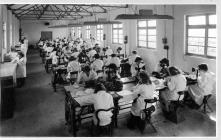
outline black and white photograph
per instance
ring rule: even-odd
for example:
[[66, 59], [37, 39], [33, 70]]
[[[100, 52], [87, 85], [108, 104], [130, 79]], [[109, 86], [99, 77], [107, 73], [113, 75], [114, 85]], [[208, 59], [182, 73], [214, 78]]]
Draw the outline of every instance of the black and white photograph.
[[0, 3], [0, 83], [1, 87], [0, 126], [0, 137], [5, 138], [39, 137], [74, 138], [78, 137], [121, 138], [128, 137], [137, 139], [142, 138], [216, 138], [219, 134], [218, 127], [218, 95], [220, 79], [218, 65], [220, 48], [218, 48], [219, 40], [218, 31], [220, 20], [217, 11], [221, 8], [216, 0], [201, 1], [193, 0], [193, 3], [176, 3], [172, 0], [168, 0], [168, 3], [150, 2], [144, 0], [140, 2], [132, 1], [90, 1], [84, 2], [68, 1], [30, 1], [24, 0], [21, 4], [17, 1], [3, 1], [7, 3]]

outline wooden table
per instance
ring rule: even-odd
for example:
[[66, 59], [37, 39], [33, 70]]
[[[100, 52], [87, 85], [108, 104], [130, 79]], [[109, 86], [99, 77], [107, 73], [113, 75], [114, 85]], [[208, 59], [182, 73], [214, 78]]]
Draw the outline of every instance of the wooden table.
[[[88, 95], [81, 95], [77, 97], [76, 95], [77, 91], [80, 91], [86, 89], [83, 87], [76, 88], [73, 86], [64, 86], [66, 98], [65, 96], [65, 119], [68, 125], [73, 136], [77, 136], [77, 131], [79, 128], [80, 127], [76, 124], [81, 124], [81, 120], [87, 118], [92, 117], [92, 115], [87, 117], [83, 118], [81, 116], [82, 109], [86, 107], [93, 108], [93, 104], [83, 105], [82, 106], [79, 102], [79, 98], [83, 96], [90, 96], [90, 94]], [[116, 108], [116, 110], [114, 114], [113, 115], [114, 120], [114, 124], [117, 128], [118, 125], [117, 122], [117, 116], [119, 112], [119, 107], [118, 102], [120, 98], [122, 98], [123, 97], [114, 92], [109, 93], [112, 95], [114, 103], [114, 105]], [[91, 109], [87, 112], [89, 113], [93, 113], [94, 111], [95, 110]]]
[[[73, 86], [64, 86], [66, 98], [65, 96], [65, 118], [68, 125], [69, 126], [72, 133], [75, 137], [77, 135], [77, 131], [79, 128], [79, 126], [77, 126], [77, 123], [82, 120], [80, 117], [79, 113], [81, 109], [79, 108], [83, 108], [86, 106], [94, 106], [92, 105], [81, 105], [80, 102], [80, 98], [83, 96], [90, 96], [90, 94], [88, 95], [83, 94], [81, 95], [76, 96], [76, 93], [85, 89], [85, 88], [81, 86], [77, 88], [76, 88]], [[123, 91], [119, 92], [113, 92], [109, 93], [113, 96], [114, 105], [116, 109], [116, 110], [113, 117], [114, 117], [114, 124], [117, 128], [118, 124], [118, 119], [119, 111], [122, 110], [129, 108], [130, 107], [125, 107], [125, 105], [129, 105], [131, 104], [130, 100], [131, 101], [137, 97], [137, 95], [130, 91], [136, 84], [137, 83], [131, 82], [130, 82], [123, 85]], [[163, 88], [166, 86], [161, 85], [157, 85], [156, 92], [158, 92], [158, 90]]]
[[15, 87], [16, 83], [16, 72], [17, 64], [15, 63], [7, 62], [5, 63], [1, 63], [0, 66], [0, 78], [4, 77], [8, 77], [12, 76], [13, 78], [14, 83], [13, 83]]

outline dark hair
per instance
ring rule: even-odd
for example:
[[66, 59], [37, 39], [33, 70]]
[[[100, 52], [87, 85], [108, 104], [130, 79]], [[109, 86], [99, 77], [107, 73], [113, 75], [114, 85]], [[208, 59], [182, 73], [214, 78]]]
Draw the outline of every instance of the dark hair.
[[116, 54], [112, 53], [114, 54], [111, 54], [111, 57], [116, 57]]
[[104, 51], [106, 51], [106, 48], [101, 49]]
[[69, 59], [69, 61], [73, 61], [77, 59], [73, 56], [72, 55]]
[[139, 74], [139, 76], [141, 80], [141, 84], [152, 84], [152, 83], [149, 76], [145, 71], [141, 71]]
[[20, 51], [18, 53], [19, 56], [24, 57], [24, 53]]
[[137, 51], [135, 50], [131, 52], [134, 54], [137, 54]]
[[122, 48], [120, 47], [118, 47], [117, 50], [122, 50]]
[[169, 71], [170, 75], [174, 76], [180, 74], [181, 73], [177, 67], [171, 66], [173, 67], [169, 67]]
[[136, 57], [135, 62], [141, 61], [143, 59], [140, 57]]
[[95, 90], [94, 93], [98, 93], [97, 92], [102, 90], [106, 91], [106, 90], [105, 86], [101, 83], [97, 83], [95, 86]]
[[99, 59], [100, 58], [99, 54], [95, 54], [94, 57], [95, 59]]
[[116, 71], [117, 71], [118, 68], [117, 68], [116, 64], [112, 63], [108, 66], [108, 68], [113, 70]]
[[89, 72], [90, 70], [90, 66], [86, 65], [83, 69], [84, 72]]
[[169, 64], [169, 60], [166, 58], [164, 58], [160, 60], [160, 65], [161, 67], [165, 64], [168, 68]]
[[199, 65], [198, 64], [198, 68], [199, 70], [208, 71], [208, 65], [204, 63], [203, 63]]

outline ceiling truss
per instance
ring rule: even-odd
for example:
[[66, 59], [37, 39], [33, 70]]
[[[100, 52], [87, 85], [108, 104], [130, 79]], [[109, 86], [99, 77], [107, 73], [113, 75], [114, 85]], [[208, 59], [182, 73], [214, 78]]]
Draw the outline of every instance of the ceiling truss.
[[18, 19], [23, 20], [70, 20], [74, 20], [81, 19], [85, 17], [93, 16], [100, 13], [106, 13], [110, 10], [122, 8], [128, 8], [128, 5], [109, 5], [91, 4], [11, 4], [7, 5], [8, 10], [11, 10], [12, 12]]

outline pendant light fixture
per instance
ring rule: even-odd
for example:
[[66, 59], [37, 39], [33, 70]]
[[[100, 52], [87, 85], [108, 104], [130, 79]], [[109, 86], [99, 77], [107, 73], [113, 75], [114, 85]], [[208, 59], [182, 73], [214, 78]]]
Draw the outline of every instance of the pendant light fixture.
[[169, 15], [163, 15], [155, 14], [154, 15], [153, 10], [140, 9], [138, 15], [137, 13], [133, 14], [121, 14], [116, 17], [115, 20], [129, 20], [144, 19], [149, 19], [164, 20], [171, 20], [175, 18]]

